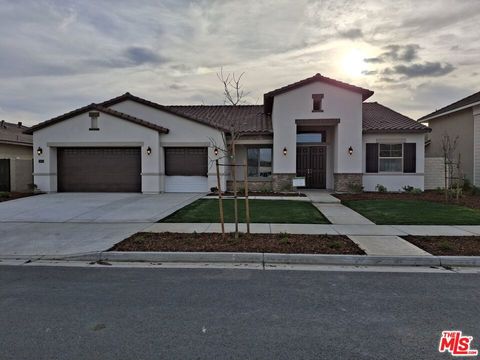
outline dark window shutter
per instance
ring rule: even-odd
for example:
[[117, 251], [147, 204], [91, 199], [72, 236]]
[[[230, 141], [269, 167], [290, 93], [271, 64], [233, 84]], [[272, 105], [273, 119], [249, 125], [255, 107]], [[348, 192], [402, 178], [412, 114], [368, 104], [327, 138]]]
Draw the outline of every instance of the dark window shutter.
[[376, 143], [367, 143], [366, 146], [366, 172], [369, 173], [378, 173], [378, 144]]
[[416, 171], [416, 143], [405, 143], [404, 146], [404, 173], [415, 173]]

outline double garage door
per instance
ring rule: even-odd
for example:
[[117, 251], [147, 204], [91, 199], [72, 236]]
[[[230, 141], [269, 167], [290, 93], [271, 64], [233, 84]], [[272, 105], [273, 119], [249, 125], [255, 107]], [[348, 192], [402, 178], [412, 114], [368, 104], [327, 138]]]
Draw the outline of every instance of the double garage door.
[[92, 147], [84, 148], [57, 148], [58, 184], [58, 192], [141, 192], [141, 153], [140, 148], [96, 148]]
[[[141, 147], [129, 148], [121, 147], [117, 148], [79, 147], [77, 148], [57, 148], [58, 186], [58, 192], [141, 192]], [[207, 179], [208, 163], [207, 148], [201, 147], [173, 147], [165, 149], [165, 192], [204, 192], [208, 189]]]

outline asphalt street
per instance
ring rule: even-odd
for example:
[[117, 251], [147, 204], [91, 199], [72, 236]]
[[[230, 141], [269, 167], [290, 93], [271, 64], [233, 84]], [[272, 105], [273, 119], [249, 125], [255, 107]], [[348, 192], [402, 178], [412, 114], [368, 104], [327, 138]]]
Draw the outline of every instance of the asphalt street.
[[281, 271], [206, 269], [100, 268], [0, 266], [0, 359], [4, 359], [291, 359], [450, 359], [450, 355], [437, 353], [441, 330], [462, 330], [464, 334], [474, 337], [473, 348], [480, 349], [480, 274]]

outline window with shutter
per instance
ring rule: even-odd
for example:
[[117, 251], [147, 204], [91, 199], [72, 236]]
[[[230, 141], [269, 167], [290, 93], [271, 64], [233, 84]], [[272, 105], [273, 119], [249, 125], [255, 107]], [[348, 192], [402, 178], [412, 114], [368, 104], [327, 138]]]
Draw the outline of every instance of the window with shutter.
[[367, 143], [366, 146], [366, 172], [369, 173], [377, 173], [378, 171], [378, 144], [376, 143]]
[[403, 172], [406, 173], [415, 173], [416, 171], [416, 143], [405, 143], [404, 146], [404, 157]]

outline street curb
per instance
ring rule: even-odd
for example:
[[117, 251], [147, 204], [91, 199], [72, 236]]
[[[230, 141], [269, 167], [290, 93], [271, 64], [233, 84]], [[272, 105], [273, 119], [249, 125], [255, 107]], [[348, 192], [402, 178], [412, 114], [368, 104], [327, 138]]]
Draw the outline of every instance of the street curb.
[[480, 256], [439, 256], [440, 261], [441, 265], [445, 267], [448, 266], [454, 267], [455, 266], [465, 266], [480, 267]]
[[389, 256], [367, 255], [340, 255], [306, 254], [255, 253], [209, 252], [113, 252], [97, 252], [67, 255], [45, 255], [41, 256], [13, 255], [0, 255], [0, 260], [30, 260], [34, 262], [40, 260], [73, 261], [81, 261], [96, 262], [100, 261], [121, 262], [143, 262], [166, 263], [225, 263], [236, 264], [240, 263], [261, 264], [265, 266], [273, 266], [281, 264], [306, 265], [332, 265], [355, 266], [414, 266], [437, 267], [480, 267], [480, 256]]
[[135, 262], [139, 261], [150, 262], [174, 262], [197, 263], [263, 263], [263, 253], [238, 253], [216, 252], [103, 252], [100, 256], [100, 260], [107, 261], [122, 261]]
[[265, 264], [271, 263], [274, 264], [294, 264], [317, 265], [361, 265], [392, 266], [440, 266], [440, 260], [433, 256], [391, 256], [357, 255], [327, 255], [305, 254], [269, 254], [265, 253], [264, 258]]

